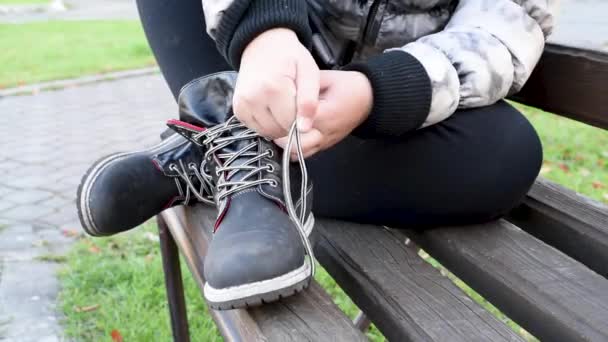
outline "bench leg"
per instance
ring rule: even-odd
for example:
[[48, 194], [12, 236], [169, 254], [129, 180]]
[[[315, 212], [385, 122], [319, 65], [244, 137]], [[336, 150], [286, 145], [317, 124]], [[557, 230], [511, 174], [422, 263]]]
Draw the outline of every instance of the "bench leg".
[[361, 311], [359, 311], [353, 322], [356, 328], [363, 332], [366, 332], [369, 328], [371, 324], [371, 322], [367, 316]]
[[157, 219], [161, 252], [165, 281], [170, 316], [174, 342], [189, 342], [190, 340], [188, 323], [183, 285], [178, 251], [174, 240], [163, 218], [158, 214]]

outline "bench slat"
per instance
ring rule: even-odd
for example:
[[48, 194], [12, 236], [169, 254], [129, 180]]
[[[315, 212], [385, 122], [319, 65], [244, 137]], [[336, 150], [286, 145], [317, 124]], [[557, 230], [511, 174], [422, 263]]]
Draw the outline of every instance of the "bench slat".
[[417, 248], [405, 245], [403, 236], [397, 237], [385, 228], [330, 220], [318, 220], [315, 228], [318, 241], [315, 248], [315, 256], [351, 298], [377, 326], [389, 340], [400, 341], [404, 340], [419, 341], [516, 341], [521, 339], [518, 335], [469, 298], [446, 277], [417, 255]]
[[508, 220], [545, 242], [557, 248], [586, 265], [601, 275], [608, 278], [608, 207], [602, 204], [547, 180], [539, 178], [535, 183], [523, 203], [509, 214]]
[[[307, 290], [298, 295], [287, 298], [278, 302], [246, 310], [241, 309], [224, 311], [209, 310], [222, 335], [227, 341], [367, 341], [366, 338], [340, 310], [333, 302], [329, 296], [315, 281]], [[204, 284], [203, 271], [204, 256], [212, 236], [211, 232], [216, 216], [215, 210], [207, 206], [200, 205], [193, 207], [183, 208], [179, 207], [167, 210], [162, 213], [165, 220], [201, 291]]]
[[510, 98], [514, 100], [605, 129], [608, 129], [608, 97], [605, 92], [608, 87], [608, 54], [602, 52], [562, 46], [553, 44], [547, 44], [541, 59], [531, 76], [522, 90]]
[[425, 250], [509, 316], [541, 340], [558, 341], [578, 341], [582, 340], [601, 341], [608, 341], [608, 280], [552, 247], [543, 243], [505, 220], [500, 220], [489, 224], [458, 228], [442, 228], [421, 233], [407, 232]]

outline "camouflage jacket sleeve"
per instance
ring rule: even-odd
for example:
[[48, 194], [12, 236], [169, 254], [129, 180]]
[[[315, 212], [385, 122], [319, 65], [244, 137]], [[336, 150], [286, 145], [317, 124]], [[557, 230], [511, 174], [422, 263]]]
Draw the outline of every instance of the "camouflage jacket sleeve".
[[553, 26], [553, 11], [557, 6], [557, 0], [460, 0], [455, 12], [443, 31], [422, 38], [399, 49], [413, 55], [423, 66], [431, 81], [432, 95], [429, 113], [422, 126], [432, 125], [445, 119], [455, 112], [457, 108], [468, 108], [490, 105], [512, 93], [520, 90], [529, 77], [540, 57], [544, 47], [546, 37], [551, 33]]
[[238, 70], [242, 53], [248, 43], [261, 33], [272, 28], [281, 27], [292, 29], [303, 44], [310, 45], [311, 35], [308, 19], [308, 9], [305, 1], [297, 0], [202, 0], [207, 32], [215, 41], [219, 51], [234, 68]]

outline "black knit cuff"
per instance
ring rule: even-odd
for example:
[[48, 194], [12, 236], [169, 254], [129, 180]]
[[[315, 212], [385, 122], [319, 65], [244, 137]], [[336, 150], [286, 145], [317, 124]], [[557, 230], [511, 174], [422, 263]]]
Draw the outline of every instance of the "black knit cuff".
[[344, 66], [343, 70], [359, 71], [366, 75], [370, 81], [373, 89], [373, 106], [369, 116], [358, 128], [353, 131], [353, 135], [366, 138], [398, 137], [418, 128], [422, 125], [429, 114], [432, 96], [432, 89], [430, 79], [423, 66], [415, 57], [404, 51], [391, 51], [372, 57], [364, 63], [355, 63]]
[[309, 47], [312, 35], [308, 20], [308, 10], [306, 1], [298, 0], [236, 0], [223, 15], [220, 27], [218, 27], [216, 35], [216, 43], [220, 51], [231, 65], [237, 70], [240, 66], [241, 56], [247, 45], [256, 37], [263, 32], [273, 28], [285, 28], [293, 30], [304, 45]]

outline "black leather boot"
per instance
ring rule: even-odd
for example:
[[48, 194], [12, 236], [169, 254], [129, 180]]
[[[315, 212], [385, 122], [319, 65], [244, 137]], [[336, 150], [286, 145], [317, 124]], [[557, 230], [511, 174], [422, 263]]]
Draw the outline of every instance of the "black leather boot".
[[[308, 237], [314, 225], [314, 219], [310, 210], [312, 205], [312, 186], [309, 182], [302, 183], [301, 168], [291, 163], [288, 184], [284, 184], [282, 152], [275, 144], [261, 137], [238, 121], [232, 114], [230, 108], [233, 87], [236, 77], [236, 73], [219, 73], [195, 80], [184, 87], [179, 96], [180, 111], [182, 120], [170, 120], [167, 125], [200, 146], [206, 151], [202, 169], [214, 185], [214, 199], [218, 209], [218, 215], [212, 240], [204, 264], [205, 285], [204, 292], [208, 304], [214, 309], [229, 309], [256, 305], [277, 300], [299, 292], [307, 286], [314, 271], [314, 263]], [[290, 206], [288, 198], [291, 194], [295, 200]], [[289, 207], [295, 216], [293, 221], [288, 213]], [[285, 193], [283, 185], [290, 185]]]
[[82, 226], [87, 233], [94, 236], [106, 236], [122, 232], [135, 227], [167, 208], [175, 205], [199, 202], [213, 203], [211, 184], [203, 179], [199, 169], [203, 159], [203, 152], [200, 147], [178, 134], [172, 133], [157, 145], [138, 151], [113, 154], [102, 158], [93, 164], [83, 177], [78, 189], [77, 200], [78, 213]]

